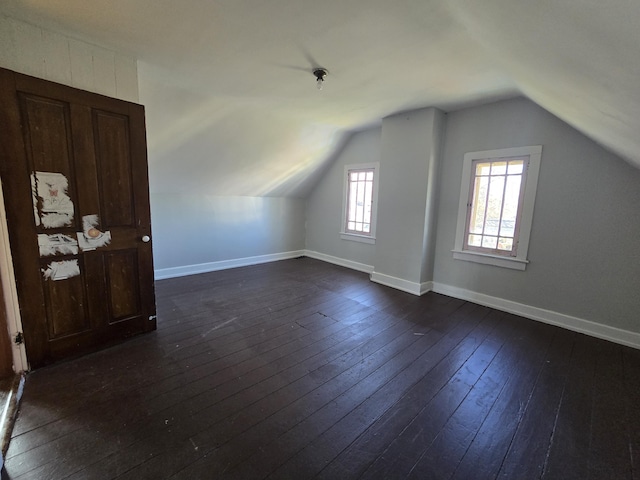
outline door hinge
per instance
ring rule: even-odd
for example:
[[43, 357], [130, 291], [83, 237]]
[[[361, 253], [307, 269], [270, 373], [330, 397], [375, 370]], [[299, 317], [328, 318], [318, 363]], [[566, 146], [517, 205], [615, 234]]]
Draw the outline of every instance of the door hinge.
[[14, 339], [14, 343], [17, 345], [21, 345], [24, 341], [24, 337], [22, 332], [18, 332], [15, 336]]

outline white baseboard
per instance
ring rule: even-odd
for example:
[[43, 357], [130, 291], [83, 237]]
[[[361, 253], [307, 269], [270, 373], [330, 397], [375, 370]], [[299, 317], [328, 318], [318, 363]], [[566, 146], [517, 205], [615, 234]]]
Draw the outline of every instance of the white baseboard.
[[633, 332], [552, 311], [515, 302], [440, 283], [435, 282], [433, 286], [434, 292], [475, 303], [518, 315], [527, 318], [539, 321], [620, 344], [640, 349], [640, 333]]
[[155, 269], [154, 276], [156, 280], [178, 277], [227, 269], [253, 265], [294, 258], [306, 255], [304, 250], [285, 252], [280, 253], [234, 259], [207, 263], [160, 269]]
[[372, 272], [371, 279], [374, 282], [400, 290], [409, 293], [419, 296], [433, 289], [433, 282], [430, 281], [421, 283], [413, 282], [377, 272]]
[[305, 256], [348, 268], [362, 272], [370, 274], [373, 272], [373, 266], [368, 265], [353, 261], [310, 250], [305, 250], [304, 253]]
[[433, 290], [434, 286], [434, 282], [432, 281], [427, 281], [429, 282], [424, 282], [420, 284], [420, 291], [419, 295], [422, 295], [428, 292]]

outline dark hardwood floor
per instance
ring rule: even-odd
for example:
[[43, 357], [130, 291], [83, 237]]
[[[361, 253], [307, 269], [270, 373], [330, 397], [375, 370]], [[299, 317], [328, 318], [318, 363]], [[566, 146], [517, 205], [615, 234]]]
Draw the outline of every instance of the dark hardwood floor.
[[640, 479], [640, 351], [433, 293], [418, 297], [372, 283], [367, 275], [311, 259], [304, 258], [157, 282], [158, 330], [99, 353], [38, 370], [28, 375], [20, 412], [6, 458], [6, 479], [249, 479], [253, 478], [294, 479], [416, 478], [427, 479]]

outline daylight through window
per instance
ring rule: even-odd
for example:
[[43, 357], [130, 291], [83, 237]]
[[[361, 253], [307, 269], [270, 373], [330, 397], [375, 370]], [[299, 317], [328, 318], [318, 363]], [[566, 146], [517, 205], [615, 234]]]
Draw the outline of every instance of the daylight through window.
[[374, 170], [373, 167], [368, 169], [348, 170], [347, 210], [345, 232], [367, 235], [371, 235], [373, 196]]
[[471, 184], [470, 201], [468, 205], [468, 221], [465, 236], [465, 249], [482, 251], [498, 254], [515, 256], [517, 247], [518, 220], [521, 209], [525, 182], [526, 166], [528, 162], [528, 157], [507, 159], [483, 160], [473, 160], [473, 178]]
[[529, 262], [527, 258], [542, 151], [542, 146], [538, 145], [466, 153], [464, 156], [457, 223], [453, 254], [456, 259], [520, 270], [524, 270]]

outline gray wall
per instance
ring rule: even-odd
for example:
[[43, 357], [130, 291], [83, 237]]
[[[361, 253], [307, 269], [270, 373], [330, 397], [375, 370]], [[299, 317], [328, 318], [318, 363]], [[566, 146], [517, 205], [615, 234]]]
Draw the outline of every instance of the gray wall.
[[[318, 183], [307, 200], [306, 249], [373, 267], [373, 280], [397, 285], [395, 278], [411, 284], [403, 287], [418, 291], [421, 283], [432, 280], [435, 248], [435, 226], [437, 198], [437, 169], [445, 121], [444, 113], [432, 107], [389, 116], [383, 119], [382, 126], [354, 134], [325, 175]], [[341, 224], [345, 165], [373, 162], [380, 161], [376, 244], [372, 245], [341, 239], [339, 235]]]
[[[436, 255], [434, 278], [436, 282], [636, 332], [640, 331], [640, 195], [640, 172], [530, 101], [523, 99], [516, 99], [450, 113], [448, 117], [440, 184]], [[528, 256], [530, 263], [524, 272], [452, 259], [452, 250], [454, 243], [463, 157], [466, 152], [537, 144], [543, 145], [541, 167]]]
[[419, 284], [424, 281], [432, 279], [433, 251], [432, 245], [434, 237], [429, 226], [433, 225], [437, 164], [436, 154], [439, 150], [444, 113], [433, 108], [427, 108], [394, 115], [383, 119], [381, 153], [380, 184], [378, 216], [378, 238], [375, 263], [375, 272]]
[[151, 204], [154, 259], [155, 270], [264, 255], [288, 252], [304, 249], [305, 203], [304, 199], [261, 197], [226, 197], [199, 195], [158, 194], [151, 193]]
[[307, 200], [307, 206], [306, 249], [318, 252], [370, 266], [373, 266], [376, 245], [368, 244], [341, 239], [339, 233], [341, 229], [343, 194], [344, 182], [344, 166], [352, 164], [380, 162], [380, 152], [381, 128], [373, 128], [355, 134], [350, 138], [342, 151], [312, 191]]
[[436, 111], [434, 116], [431, 135], [432, 139], [427, 179], [427, 191], [425, 221], [423, 236], [422, 269], [420, 281], [421, 283], [433, 281], [437, 232], [437, 211], [439, 192], [439, 182], [440, 164], [442, 156], [442, 149], [446, 127], [446, 115], [440, 111]]

